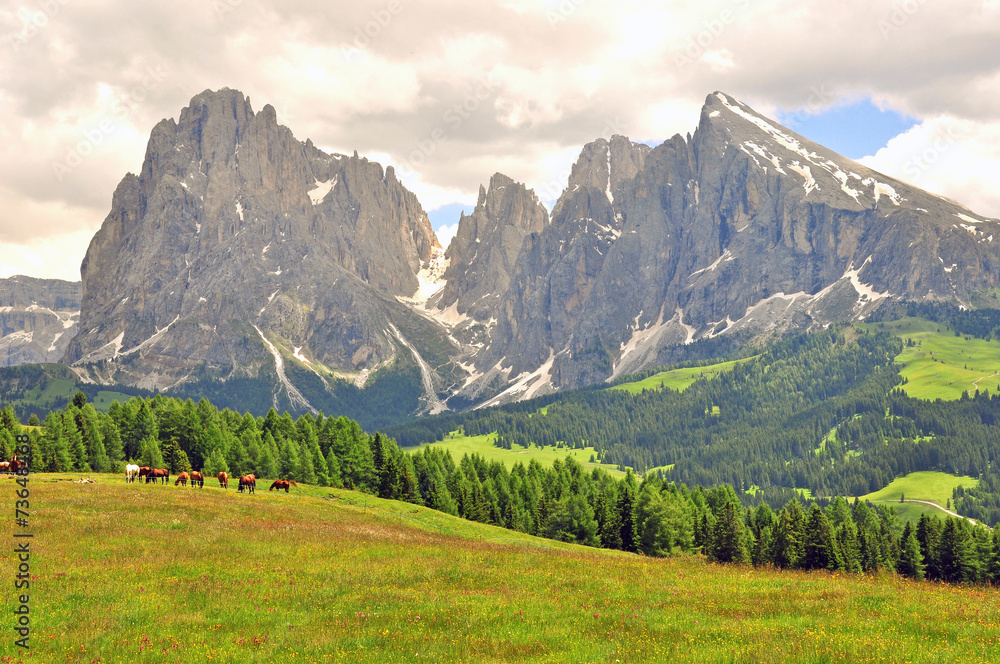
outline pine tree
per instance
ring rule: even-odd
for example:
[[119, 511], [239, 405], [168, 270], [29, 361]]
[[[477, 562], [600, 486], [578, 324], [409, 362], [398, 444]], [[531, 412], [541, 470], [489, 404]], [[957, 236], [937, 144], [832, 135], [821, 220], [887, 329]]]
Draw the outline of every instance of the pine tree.
[[747, 543], [747, 535], [744, 521], [733, 502], [727, 501], [723, 506], [712, 531], [712, 543], [708, 553], [709, 560], [722, 563], [749, 563], [751, 559]]
[[924, 567], [920, 544], [917, 538], [916, 532], [911, 523], [907, 521], [901, 539], [901, 549], [899, 562], [896, 568], [899, 574], [912, 579], [919, 580], [924, 577]]
[[304, 441], [297, 443], [294, 441], [290, 441], [289, 447], [297, 447], [297, 457], [298, 461], [293, 476], [296, 481], [312, 485], [317, 484], [317, 478], [311, 452]]
[[920, 546], [922, 559], [925, 566], [925, 574], [927, 578], [937, 580], [942, 578], [939, 562], [939, 548], [942, 525], [940, 520], [923, 513], [919, 519], [916, 531], [916, 536]]
[[856, 527], [852, 519], [846, 521], [842, 521], [840, 526], [836, 530], [836, 543], [838, 555], [842, 561], [842, 568], [848, 572], [857, 573], [862, 571], [861, 564], [860, 549]]
[[638, 536], [635, 509], [635, 496], [633, 487], [623, 479], [619, 486], [619, 494], [617, 508], [617, 519], [619, 526], [619, 535], [622, 551], [638, 552]]
[[147, 437], [140, 442], [138, 453], [138, 461], [140, 466], [146, 466], [155, 469], [165, 467], [165, 462], [157, 440], [153, 437]]
[[317, 439], [313, 444], [310, 451], [311, 452], [312, 464], [314, 468], [316, 477], [316, 483], [320, 486], [327, 487], [332, 486], [329, 475], [328, 465], [321, 451], [320, 446]]
[[775, 566], [785, 569], [790, 569], [798, 567], [802, 558], [803, 550], [803, 533], [797, 524], [801, 522], [802, 514], [797, 501], [791, 501], [780, 513], [772, 547], [772, 561]]
[[806, 526], [803, 554], [801, 565], [804, 569], [823, 569], [834, 570], [843, 568], [843, 562], [838, 555], [833, 532], [827, 519], [818, 505], [813, 503]]
[[[229, 474], [230, 470], [221, 449], [214, 449], [205, 461], [205, 465], [202, 472], [207, 477], [216, 477], [221, 472], [225, 472]], [[233, 478], [237, 477], [234, 473]]]
[[971, 539], [964, 520], [948, 518], [942, 531], [938, 554], [941, 579], [951, 583], [959, 583], [973, 581], [975, 577], [975, 567]]
[[326, 460], [328, 472], [329, 486], [334, 487], [339, 487], [343, 486], [343, 482], [339, 462], [332, 446], [327, 454]]
[[228, 452], [226, 456], [227, 463], [235, 475], [244, 475], [252, 472], [252, 467], [250, 457], [242, 440], [236, 437], [227, 431], [223, 436], [227, 443]]

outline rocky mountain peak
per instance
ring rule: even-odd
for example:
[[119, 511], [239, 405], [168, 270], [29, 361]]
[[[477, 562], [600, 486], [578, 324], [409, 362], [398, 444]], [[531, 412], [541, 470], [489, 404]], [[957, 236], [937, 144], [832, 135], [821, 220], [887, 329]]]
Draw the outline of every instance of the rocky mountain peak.
[[271, 351], [261, 342], [277, 336], [310, 353], [316, 363], [351, 372], [378, 366], [396, 355], [399, 343], [387, 324], [385, 307], [397, 307], [394, 297], [412, 294], [418, 285], [417, 274], [438, 243], [417, 198], [399, 183], [393, 171], [361, 157], [326, 153], [309, 141], [300, 143], [288, 128], [278, 124], [273, 106], [254, 113], [249, 100], [237, 90], [202, 91], [174, 120], [162, 120], [152, 131], [141, 173], [124, 177], [115, 194], [111, 211], [93, 240], [83, 264], [82, 330], [67, 350], [65, 361], [84, 365], [113, 359], [100, 376], [160, 388], [175, 384], [205, 363], [221, 375], [257, 370], [270, 360]]
[[[642, 166], [645, 158], [651, 150], [649, 146], [639, 143], [634, 143], [624, 136], [614, 135], [610, 139], [600, 138], [585, 145], [571, 170], [566, 192], [571, 194], [582, 189], [603, 193], [610, 203], [614, 202], [615, 193], [623, 183], [634, 178]], [[555, 208], [553, 212], [554, 220], [558, 215]]]
[[476, 207], [470, 215], [461, 214], [457, 232], [445, 254], [449, 266], [444, 274], [445, 285], [437, 305], [442, 310], [454, 305], [459, 314], [466, 314], [477, 321], [488, 321], [497, 317], [496, 307], [509, 287], [511, 271], [523, 244], [526, 235], [541, 232], [548, 222], [548, 213], [532, 190], [501, 173], [495, 173], [490, 180], [488, 189], [481, 186]]

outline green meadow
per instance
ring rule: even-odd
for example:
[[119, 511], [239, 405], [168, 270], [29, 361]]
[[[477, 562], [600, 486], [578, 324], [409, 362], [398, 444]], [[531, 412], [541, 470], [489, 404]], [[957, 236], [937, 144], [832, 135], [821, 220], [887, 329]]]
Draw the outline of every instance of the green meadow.
[[640, 393], [644, 390], [652, 390], [667, 389], [682, 391], [701, 378], [712, 378], [719, 374], [729, 372], [738, 364], [754, 358], [735, 360], [706, 366], [674, 369], [658, 373], [636, 382], [619, 384], [608, 389], [615, 390], [624, 390], [634, 394]]
[[1000, 341], [959, 336], [947, 325], [916, 318], [904, 318], [897, 321], [873, 324], [865, 327], [888, 331], [902, 338], [907, 343], [895, 362], [901, 367], [901, 375], [908, 381], [902, 388], [911, 397], [931, 400], [938, 399], [953, 400], [961, 398], [962, 392], [973, 392], [978, 389], [995, 393], [1000, 382]]
[[[883, 489], [860, 497], [873, 503], [891, 504], [896, 510], [900, 517], [907, 520], [917, 521], [924, 512], [939, 516], [945, 516], [944, 509], [950, 499], [955, 488], [962, 485], [966, 488], [975, 488], [980, 480], [965, 476], [956, 476], [934, 471], [921, 471], [897, 478]], [[940, 509], [927, 504], [909, 501], [925, 501], [937, 505]], [[907, 502], [899, 502], [902, 496]]]
[[[995, 662], [1000, 656], [1000, 597], [995, 590], [906, 581], [899, 578], [776, 571], [708, 564], [698, 555], [658, 559], [555, 543], [450, 517], [413, 505], [381, 500], [346, 491], [312, 488], [293, 493], [244, 495], [207, 486], [203, 489], [123, 483], [118, 476], [95, 476], [97, 484], [77, 484], [68, 476], [33, 475], [30, 480], [32, 532], [31, 655], [15, 648], [10, 633], [0, 643], [0, 661], [49, 662], [569, 662]], [[3, 597], [5, 615], [12, 615], [16, 595], [10, 585]], [[0, 489], [13, 503], [14, 480], [2, 479]]]
[[413, 452], [431, 445], [444, 448], [451, 453], [457, 463], [464, 455], [478, 454], [488, 462], [495, 460], [502, 462], [509, 468], [519, 462], [527, 465], [533, 458], [544, 466], [551, 466], [553, 462], [565, 460], [566, 456], [571, 456], [588, 470], [595, 468], [602, 468], [617, 478], [625, 475], [613, 465], [592, 462], [591, 458], [597, 454], [593, 447], [577, 448], [532, 445], [528, 448], [515, 444], [508, 450], [495, 445], [496, 433], [474, 436], [466, 436], [458, 430], [447, 435], [444, 440], [417, 447], [405, 448], [405, 452]]

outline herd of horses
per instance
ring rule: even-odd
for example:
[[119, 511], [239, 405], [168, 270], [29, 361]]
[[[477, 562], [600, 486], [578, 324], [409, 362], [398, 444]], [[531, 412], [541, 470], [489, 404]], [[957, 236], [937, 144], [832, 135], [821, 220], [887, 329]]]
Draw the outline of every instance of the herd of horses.
[[[170, 474], [168, 469], [155, 469], [134, 464], [128, 464], [126, 468], [126, 483], [132, 483], [145, 478], [145, 483], [155, 482], [169, 483]], [[180, 472], [174, 484], [187, 486], [189, 481], [192, 487], [204, 487], [204, 475], [196, 470], [189, 472]], [[254, 474], [249, 474], [239, 477], [238, 492], [255, 493], [256, 479]], [[291, 487], [299, 488], [295, 481], [287, 480], [279, 480], [273, 482], [268, 491], [284, 489], [288, 494]], [[221, 471], [217, 476], [221, 489], [229, 489], [229, 474]], [[0, 470], [4, 467], [5, 463], [0, 463]], [[16, 458], [8, 463], [17, 463]]]

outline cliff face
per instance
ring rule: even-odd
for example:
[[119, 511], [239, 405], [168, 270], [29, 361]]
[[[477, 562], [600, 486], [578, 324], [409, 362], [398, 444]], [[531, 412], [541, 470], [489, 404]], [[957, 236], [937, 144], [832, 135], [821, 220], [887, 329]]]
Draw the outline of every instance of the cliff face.
[[444, 276], [445, 284], [439, 305], [443, 309], [455, 304], [459, 314], [466, 314], [479, 321], [487, 321], [495, 317], [500, 300], [510, 286], [510, 274], [527, 234], [540, 232], [548, 222], [548, 213], [531, 190], [498, 172], [491, 178], [488, 191], [481, 186], [476, 209], [468, 216], [462, 214], [457, 232], [444, 255], [449, 264]]
[[391, 327], [414, 315], [394, 299], [417, 291], [417, 274], [438, 243], [417, 198], [399, 183], [393, 171], [360, 157], [324, 153], [308, 141], [301, 143], [277, 121], [270, 105], [255, 114], [248, 99], [235, 90], [223, 90], [198, 94], [176, 120], [164, 120], [153, 129], [140, 175], [126, 175], [115, 193], [111, 211], [92, 242], [82, 266], [83, 286], [81, 329], [68, 348], [64, 361], [84, 367], [91, 377], [164, 389], [196, 373], [211, 376], [254, 375], [265, 365], [272, 367], [274, 351], [284, 349], [321, 374], [341, 373], [363, 379], [371, 370], [392, 360], [403, 346]]
[[501, 401], [589, 384], [662, 363], [664, 348], [740, 331], [751, 335], [862, 318], [887, 298], [946, 299], [972, 307], [981, 293], [996, 287], [1000, 271], [1000, 222], [980, 217], [956, 204], [877, 173], [790, 132], [721, 92], [709, 96], [694, 136], [673, 138], [651, 151], [618, 138], [585, 146], [568, 187], [554, 209], [550, 226], [526, 242], [518, 260], [490, 348], [476, 366], [501, 370], [513, 381]]
[[80, 313], [81, 284], [51, 279], [38, 279], [22, 276], [17, 276], [0, 280], [0, 366], [11, 366], [42, 362], [58, 362], [76, 331]]
[[264, 376], [293, 408], [311, 408], [286, 369], [314, 373], [328, 390], [333, 378], [348, 378], [363, 386], [375, 369], [403, 364], [419, 370], [422, 411], [504, 402], [591, 384], [664, 363], [678, 346], [722, 335], [756, 336], [863, 318], [888, 298], [949, 300], [972, 308], [994, 292], [1000, 275], [1000, 223], [873, 171], [798, 136], [723, 93], [709, 95], [694, 135], [674, 137], [654, 149], [618, 135], [585, 145], [550, 218], [531, 190], [501, 174], [494, 174], [446, 252], [439, 247], [421, 206], [388, 169], [360, 157], [325, 153], [277, 124], [270, 106], [256, 114], [240, 92], [225, 90], [197, 95], [176, 121], [164, 120], [153, 130], [141, 174], [125, 176], [84, 262], [80, 330], [64, 356], [85, 379], [166, 388], [188, 380]]

